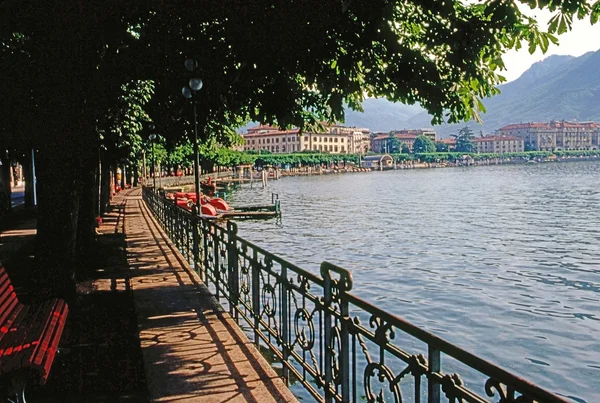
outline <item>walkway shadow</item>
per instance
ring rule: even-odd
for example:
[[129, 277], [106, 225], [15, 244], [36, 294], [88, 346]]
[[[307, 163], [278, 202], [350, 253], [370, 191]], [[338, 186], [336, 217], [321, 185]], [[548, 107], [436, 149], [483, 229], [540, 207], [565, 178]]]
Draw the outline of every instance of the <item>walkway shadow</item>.
[[281, 380], [230, 316], [218, 303], [206, 286], [200, 282], [184, 260], [146, 214], [129, 208], [126, 214], [128, 233], [127, 240], [128, 244], [127, 255], [130, 266], [130, 279], [134, 291], [142, 347], [150, 396], [157, 401], [249, 402], [253, 403], [297, 401]]
[[28, 395], [29, 401], [42, 402], [144, 402], [149, 400], [146, 385], [134, 303], [128, 280], [128, 268], [123, 234], [117, 234], [108, 232], [108, 234], [98, 236], [95, 251], [89, 258], [90, 264], [78, 272], [77, 295], [75, 303], [70, 305], [70, 312], [60, 345], [64, 352], [58, 354], [47, 383], [43, 388], [33, 388]]
[[[179, 401], [197, 398], [203, 398], [211, 402], [243, 401], [255, 403], [289, 401], [289, 397], [281, 392], [282, 382], [274, 372], [268, 373], [258, 361], [263, 359], [227, 312], [217, 305], [207, 287], [192, 285], [136, 289], [136, 299], [140, 320], [139, 331], [144, 355], [148, 372], [148, 387], [152, 396], [159, 401]], [[258, 390], [257, 385], [266, 386], [267, 396], [264, 389]]]

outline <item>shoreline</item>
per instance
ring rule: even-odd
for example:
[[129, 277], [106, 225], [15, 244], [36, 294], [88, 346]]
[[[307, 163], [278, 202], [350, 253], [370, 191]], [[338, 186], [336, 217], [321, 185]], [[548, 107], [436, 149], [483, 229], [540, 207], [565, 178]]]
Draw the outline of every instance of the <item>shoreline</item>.
[[[564, 163], [582, 161], [600, 161], [600, 156], [594, 156], [570, 157], [560, 157], [548, 158], [548, 157], [529, 159], [518, 158], [475, 160], [468, 162], [450, 163], [452, 162], [425, 162], [405, 161], [404, 163], [396, 164], [396, 167], [386, 167], [382, 170], [370, 168], [360, 168], [353, 166], [333, 168], [313, 167], [292, 168], [288, 170], [278, 168], [269, 170], [267, 180], [276, 180], [284, 177], [344, 174], [378, 172], [398, 170], [417, 169], [429, 169], [458, 168], [497, 165], [525, 165], [541, 163]], [[233, 172], [214, 174], [206, 174], [202, 175], [202, 179], [212, 175], [216, 182], [220, 182], [245, 184], [254, 183], [259, 184], [261, 181], [261, 171], [253, 171], [252, 179], [246, 177], [241, 180], [235, 176]], [[186, 175], [178, 177], [162, 177], [163, 187], [180, 187], [193, 185], [194, 180], [193, 176]]]

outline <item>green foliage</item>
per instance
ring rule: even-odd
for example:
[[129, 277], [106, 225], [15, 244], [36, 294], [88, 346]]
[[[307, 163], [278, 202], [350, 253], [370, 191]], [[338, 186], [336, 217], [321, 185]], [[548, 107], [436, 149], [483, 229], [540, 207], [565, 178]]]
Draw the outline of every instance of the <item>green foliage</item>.
[[391, 133], [390, 134], [389, 139], [386, 140], [386, 149], [388, 153], [400, 153], [401, 151], [401, 144], [398, 138], [396, 137]]
[[391, 155], [397, 163], [398, 162], [409, 161], [415, 159], [412, 157], [414, 156], [409, 153], [396, 153], [398, 154], [393, 154]]
[[187, 138], [182, 144], [178, 144], [173, 147], [168, 153], [166, 161], [169, 165], [176, 166], [189, 167], [193, 166], [193, 157], [194, 153], [193, 146]]
[[448, 152], [449, 150], [449, 145], [441, 142], [436, 142], [435, 145], [435, 151], [439, 153], [440, 152]]
[[410, 154], [411, 152], [410, 148], [409, 147], [406, 143], [402, 143], [400, 152], [403, 154]]
[[119, 163], [132, 163], [138, 160], [144, 147], [142, 137], [144, 125], [150, 119], [144, 108], [154, 93], [154, 82], [146, 80], [135, 80], [122, 85], [115, 104], [107, 110], [102, 120], [98, 122], [97, 128], [101, 144], [112, 154]]
[[413, 153], [415, 154], [428, 153], [432, 153], [436, 151], [436, 147], [434, 142], [431, 139], [424, 135], [417, 136], [413, 145]]
[[454, 149], [455, 152], [471, 153], [475, 151], [475, 146], [472, 140], [475, 138], [473, 131], [468, 127], [470, 126], [466, 126], [459, 130], [458, 134], [455, 134], [451, 136], [455, 139], [456, 143]]
[[227, 166], [236, 166], [242, 164], [255, 164], [258, 166], [268, 166], [283, 167], [287, 166], [294, 167], [315, 166], [332, 164], [337, 165], [343, 165], [347, 163], [352, 163], [357, 164], [359, 161], [359, 156], [354, 154], [345, 154], [307, 153], [303, 152], [286, 154], [260, 154], [245, 152], [240, 152], [228, 150], [228, 154], [231, 156], [229, 160], [225, 159], [218, 160], [217, 158], [213, 159], [216, 165]]

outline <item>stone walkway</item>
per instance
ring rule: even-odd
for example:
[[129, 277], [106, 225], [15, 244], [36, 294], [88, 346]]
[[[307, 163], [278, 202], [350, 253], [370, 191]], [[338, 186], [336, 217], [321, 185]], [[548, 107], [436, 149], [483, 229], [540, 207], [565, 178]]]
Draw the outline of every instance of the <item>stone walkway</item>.
[[[297, 402], [283, 382], [229, 315], [219, 305], [156, 223], [141, 198], [141, 188], [121, 192], [112, 201], [112, 211], [106, 215], [98, 233], [96, 249], [90, 257], [89, 267], [82, 268], [78, 274], [77, 299], [71, 310], [60, 346], [65, 352], [56, 359], [47, 384], [42, 388], [32, 388], [28, 394], [29, 400], [43, 403], [86, 402], [218, 402]], [[13, 215], [0, 223], [0, 257], [10, 274], [26, 295], [34, 250], [35, 216], [31, 214]]]
[[123, 224], [129, 273], [120, 280], [113, 280], [97, 286], [113, 289], [126, 288], [132, 290], [137, 317], [145, 371], [150, 398], [155, 401], [202, 402], [295, 402], [296, 400], [284, 383], [238, 327], [232, 318], [219, 305], [159, 227], [142, 200], [140, 188], [121, 193], [124, 209]]

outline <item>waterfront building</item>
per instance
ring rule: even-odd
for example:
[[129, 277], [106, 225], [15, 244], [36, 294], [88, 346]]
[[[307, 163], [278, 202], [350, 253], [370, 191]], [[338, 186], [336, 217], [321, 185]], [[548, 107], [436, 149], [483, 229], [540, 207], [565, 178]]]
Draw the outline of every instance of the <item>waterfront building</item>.
[[539, 122], [534, 122], [511, 124], [503, 127], [498, 130], [499, 134], [518, 137], [524, 141], [526, 150], [548, 151], [561, 150], [584, 150], [599, 149], [600, 145], [599, 141], [600, 123], [596, 122], [570, 122], [562, 120], [563, 121], [551, 121], [547, 123]]
[[516, 136], [502, 135], [490, 135], [485, 137], [476, 138], [472, 140], [476, 148], [476, 153], [493, 153], [500, 154], [518, 152], [524, 152], [524, 145], [525, 141], [521, 138]]
[[394, 159], [389, 155], [385, 154], [383, 155], [377, 155], [367, 156], [362, 159], [361, 163], [361, 167], [365, 168], [369, 168], [375, 170], [393, 169], [394, 165]]
[[415, 140], [418, 136], [423, 135], [429, 138], [434, 142], [436, 142], [437, 138], [436, 132], [432, 129], [405, 129], [401, 130], [394, 130], [387, 133], [375, 133], [371, 141], [371, 148], [374, 152], [378, 152], [382, 153], [389, 152], [389, 141], [390, 137], [395, 137], [401, 144], [404, 143], [410, 150], [412, 152]]
[[299, 129], [283, 130], [269, 125], [261, 125], [248, 129], [247, 133], [241, 134], [244, 139], [243, 151], [256, 150], [254, 151], [265, 150], [275, 153], [291, 153], [311, 150], [317, 152], [325, 152], [333, 154], [343, 154], [352, 153], [365, 154], [369, 149], [369, 130], [362, 128], [346, 127], [339, 125], [329, 125], [324, 127], [326, 131], [318, 133], [300, 133]]

